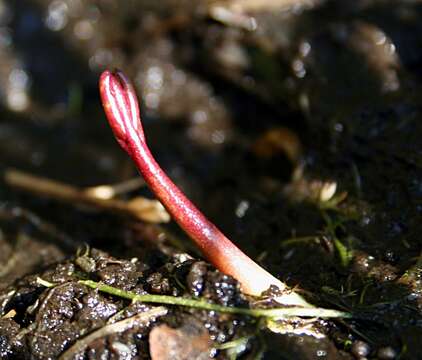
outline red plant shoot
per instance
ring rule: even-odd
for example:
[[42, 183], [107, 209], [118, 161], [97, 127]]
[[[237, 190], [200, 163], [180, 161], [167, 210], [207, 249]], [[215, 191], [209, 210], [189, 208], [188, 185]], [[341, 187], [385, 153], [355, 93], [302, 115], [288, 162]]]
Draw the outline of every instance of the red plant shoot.
[[210, 222], [178, 188], [165, 173], [154, 159], [148, 148], [141, 122], [138, 101], [132, 85], [122, 72], [117, 70], [113, 72], [104, 71], [100, 78], [99, 86], [102, 102], [107, 118], [117, 140], [124, 150], [130, 155], [149, 187], [183, 230], [187, 233], [200, 249], [203, 254], [217, 269], [233, 277], [239, 281], [242, 289], [245, 293], [258, 296], [272, 285], [276, 286], [285, 293], [276, 299], [281, 303], [306, 306], [310, 306], [303, 298], [293, 292], [286, 291], [286, 285], [265, 270], [246, 255], [225, 236], [214, 224]]

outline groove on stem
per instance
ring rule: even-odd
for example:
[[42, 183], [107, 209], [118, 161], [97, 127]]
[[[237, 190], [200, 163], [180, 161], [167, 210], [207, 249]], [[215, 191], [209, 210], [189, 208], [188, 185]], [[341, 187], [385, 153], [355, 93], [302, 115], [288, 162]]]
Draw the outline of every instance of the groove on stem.
[[239, 281], [244, 292], [253, 295], [258, 296], [273, 285], [277, 287], [284, 293], [276, 299], [281, 303], [292, 305], [311, 306], [298, 293], [287, 291], [287, 286], [256, 263], [244, 253], [223, 234], [214, 224], [210, 222], [178, 188], [165, 173], [154, 159], [147, 145], [141, 122], [137, 98], [132, 85], [122, 72], [117, 70], [113, 72], [107, 70], [101, 75], [99, 87], [103, 106], [108, 120], [117, 140], [124, 150], [130, 155], [145, 181], [155, 195], [161, 202], [179, 225], [193, 240], [207, 259], [219, 270], [233, 277]]

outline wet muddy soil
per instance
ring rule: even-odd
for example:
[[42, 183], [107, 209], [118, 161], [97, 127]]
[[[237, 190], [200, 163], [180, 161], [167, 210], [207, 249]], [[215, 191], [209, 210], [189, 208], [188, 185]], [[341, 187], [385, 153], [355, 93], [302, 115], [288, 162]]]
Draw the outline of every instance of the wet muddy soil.
[[[144, 1], [26, 0], [0, 3], [0, 358], [13, 359], [419, 359], [422, 334], [422, 142], [422, 4], [418, 1], [235, 1]], [[184, 233], [172, 222], [165, 222], [155, 202], [138, 219], [132, 213], [81, 201], [81, 195], [67, 200], [35, 189], [34, 175], [51, 186], [51, 181], [79, 190], [120, 189], [114, 198], [124, 207], [139, 199], [154, 198], [141, 181], [132, 186], [137, 171], [116, 144], [100, 106], [97, 82], [102, 69], [121, 67], [133, 81], [142, 100], [142, 117], [151, 150], [172, 179], [242, 250], [317, 306], [351, 312], [352, 319], [287, 318], [277, 321], [186, 306], [130, 301], [123, 294], [158, 295], [197, 299], [232, 308], [273, 307], [269, 298], [253, 299], [241, 293], [238, 283], [206, 263]], [[26, 174], [28, 186], [24, 189], [9, 179], [16, 169]], [[107, 293], [87, 286], [88, 279], [125, 292]]]

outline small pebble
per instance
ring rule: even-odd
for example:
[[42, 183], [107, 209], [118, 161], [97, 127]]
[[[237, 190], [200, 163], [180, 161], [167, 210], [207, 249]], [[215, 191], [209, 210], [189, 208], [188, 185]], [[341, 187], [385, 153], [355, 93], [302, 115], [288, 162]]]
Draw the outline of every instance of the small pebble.
[[190, 359], [201, 360], [205, 360], [210, 359], [211, 348], [212, 344], [208, 333], [206, 329], [196, 323], [189, 323], [177, 329], [170, 328], [168, 325], [164, 324], [154, 327], [150, 333], [149, 340], [150, 355], [152, 360], [186, 360]]
[[200, 261], [193, 263], [193, 264], [186, 278], [187, 285], [190, 292], [195, 296], [199, 296], [202, 292], [204, 288], [205, 284], [205, 278], [207, 271], [207, 265], [204, 261]]
[[397, 357], [397, 353], [391, 346], [387, 346], [387, 347], [380, 348], [377, 353], [378, 358], [382, 360], [389, 360], [394, 359]]
[[351, 352], [356, 358], [360, 359], [369, 355], [370, 351], [370, 348], [368, 344], [363, 341], [359, 340], [355, 341], [354, 341], [351, 348]]

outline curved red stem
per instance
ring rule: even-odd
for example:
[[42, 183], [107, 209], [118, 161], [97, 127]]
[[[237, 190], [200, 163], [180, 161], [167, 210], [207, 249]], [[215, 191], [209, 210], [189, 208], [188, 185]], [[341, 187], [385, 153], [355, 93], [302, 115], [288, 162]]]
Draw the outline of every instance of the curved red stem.
[[[147, 146], [140, 119], [138, 103], [133, 87], [120, 70], [113, 72], [105, 71], [100, 77], [100, 93], [105, 113], [116, 138], [120, 144], [129, 154], [152, 191], [165, 207], [183, 230], [190, 236], [200, 249], [204, 256], [221, 271], [232, 276], [239, 281], [244, 292], [254, 295], [259, 295], [273, 284], [284, 291], [285, 285], [265, 270], [246, 255], [225, 236], [214, 224], [209, 221], [179, 189], [164, 172], [154, 159]], [[295, 304], [307, 304], [297, 294]]]

